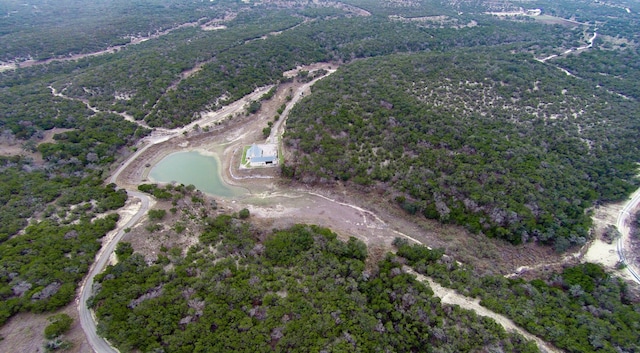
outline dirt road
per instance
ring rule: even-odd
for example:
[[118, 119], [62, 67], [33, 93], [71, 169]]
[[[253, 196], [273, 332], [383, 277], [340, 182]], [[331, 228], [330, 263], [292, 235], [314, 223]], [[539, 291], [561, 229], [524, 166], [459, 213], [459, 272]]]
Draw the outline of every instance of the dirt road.
[[626, 260], [625, 251], [625, 247], [629, 240], [631, 232], [630, 226], [631, 218], [631, 212], [636, 209], [640, 201], [640, 189], [638, 189], [630, 198], [618, 215], [616, 225], [621, 234], [620, 238], [617, 241], [616, 249], [621, 262], [627, 265], [626, 270], [637, 283], [640, 284], [640, 273], [635, 263]]
[[68, 55], [67, 57], [60, 57], [43, 60], [33, 60], [33, 59], [22, 61], [0, 62], [0, 72], [40, 65], [45, 65], [54, 62], [76, 61], [85, 58], [109, 54], [113, 54], [127, 47], [139, 44], [151, 39], [154, 39], [163, 36], [181, 28], [190, 27], [194, 27], [198, 25], [198, 22], [190, 22], [175, 26], [149, 36], [132, 37], [129, 43], [121, 45], [111, 46], [103, 50], [89, 53]]
[[319, 80], [324, 78], [336, 71], [336, 69], [332, 69], [328, 63], [325, 67], [319, 67], [323, 69], [327, 69], [328, 73], [324, 75], [318, 77], [309, 82], [304, 84], [296, 89], [292, 94], [292, 99], [286, 106], [279, 120], [275, 122], [267, 142], [273, 144], [277, 144], [282, 136], [284, 132], [284, 127], [286, 124], [286, 120], [288, 117], [291, 110], [304, 95], [308, 96], [310, 93], [310, 87], [314, 84]]
[[496, 313], [480, 305], [479, 300], [464, 296], [451, 289], [443, 287], [429, 278], [416, 272], [408, 266], [404, 266], [403, 270], [408, 273], [415, 275], [417, 280], [428, 284], [430, 288], [434, 291], [434, 295], [440, 298], [443, 304], [457, 305], [465, 309], [474, 311], [478, 315], [492, 318], [498, 323], [504, 327], [507, 331], [519, 333], [527, 339], [534, 341], [542, 352], [546, 352], [561, 353], [562, 351], [539, 338], [529, 333], [518, 326], [510, 319], [502, 315]]
[[86, 335], [88, 342], [95, 352], [104, 353], [114, 353], [118, 352], [103, 338], [98, 335], [96, 329], [96, 323], [91, 311], [87, 305], [87, 301], [92, 294], [92, 289], [95, 276], [103, 271], [111, 255], [114, 251], [117, 244], [124, 234], [124, 229], [132, 227], [146, 214], [149, 209], [150, 203], [150, 198], [145, 194], [135, 191], [127, 190], [128, 196], [140, 200], [140, 205], [136, 213], [125, 224], [118, 224], [116, 229], [106, 236], [108, 240], [103, 246], [96, 257], [96, 261], [92, 266], [84, 282], [81, 287], [77, 305], [82, 328]]

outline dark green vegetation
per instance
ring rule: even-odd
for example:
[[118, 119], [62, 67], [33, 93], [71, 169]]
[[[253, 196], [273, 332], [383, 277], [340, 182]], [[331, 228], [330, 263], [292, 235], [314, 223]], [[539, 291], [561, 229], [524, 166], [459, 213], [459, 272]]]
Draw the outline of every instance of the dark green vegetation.
[[[180, 254], [187, 245], [183, 243], [170, 241], [168, 240], [180, 233], [184, 236], [197, 236], [207, 223], [210, 211], [218, 208], [215, 200], [210, 200], [210, 204], [205, 204], [206, 198], [204, 194], [193, 186], [168, 184], [162, 187], [155, 184], [141, 184], [138, 189], [155, 197], [159, 200], [171, 201], [171, 206], [168, 210], [162, 209], [153, 209], [148, 211], [148, 219], [144, 228], [146, 232], [141, 233], [136, 231], [132, 231], [132, 239], [147, 239], [151, 242], [159, 242], [160, 252], [163, 253], [170, 249]], [[116, 253], [119, 257], [126, 258], [132, 254], [134, 248], [128, 243], [124, 242], [117, 245]], [[249, 210], [244, 209], [238, 212], [238, 217], [244, 219], [250, 216]], [[158, 255], [159, 261], [168, 261], [165, 254]]]
[[[43, 312], [56, 309], [69, 303], [74, 297], [77, 283], [83, 278], [100, 247], [99, 239], [115, 226], [117, 215], [94, 219], [99, 214], [122, 207], [127, 199], [126, 191], [116, 189], [115, 185], [104, 185], [104, 172], [108, 170], [122, 148], [130, 145], [149, 132], [112, 114], [96, 113], [90, 111], [81, 103], [54, 96], [47, 86], [53, 76], [48, 73], [48, 68], [40, 67], [32, 69], [5, 73], [0, 78], [0, 125], [3, 143], [21, 144], [29, 156], [0, 157], [0, 272], [0, 323], [4, 323], [11, 315], [21, 311]], [[55, 135], [52, 142], [41, 143], [46, 131], [55, 127], [69, 129]]]
[[353, 63], [314, 86], [313, 95], [295, 108], [288, 123], [286, 143], [299, 152], [286, 170], [300, 180], [320, 182], [347, 181], [362, 185], [390, 185], [400, 194], [396, 199], [408, 212], [466, 226], [469, 230], [508, 240], [514, 243], [535, 239], [563, 251], [572, 244], [584, 244], [590, 225], [589, 208], [593, 203], [624, 199], [637, 185], [634, 179], [640, 144], [637, 138], [640, 128], [637, 116], [640, 106], [636, 101], [623, 98], [587, 81], [567, 76], [558, 69], [535, 61], [530, 55], [506, 53], [485, 49], [436, 54], [395, 55]]
[[21, 311], [41, 312], [54, 310], [68, 304], [75, 296], [76, 285], [86, 273], [100, 247], [99, 238], [115, 227], [118, 216], [113, 215], [91, 222], [86, 219], [75, 225], [62, 225], [50, 220], [44, 221], [26, 228], [25, 234], [14, 237], [0, 244], [0, 323], [4, 323], [11, 315]]
[[[146, 132], [114, 115], [106, 114], [88, 114], [84, 106], [37, 91], [33, 95], [25, 94], [37, 85], [6, 87], [2, 89], [8, 95], [2, 95], [3, 124], [5, 141], [22, 137], [25, 150], [36, 152], [43, 160], [37, 161], [29, 157], [0, 157], [0, 280], [0, 323], [4, 323], [9, 316], [20, 311], [44, 311], [53, 310], [65, 305], [73, 299], [77, 283], [83, 278], [100, 246], [99, 239], [115, 226], [117, 215], [93, 221], [95, 215], [122, 207], [127, 199], [126, 191], [116, 189], [115, 185], [103, 185], [103, 174], [115, 159], [119, 149], [132, 143]], [[45, 129], [64, 126], [73, 130], [56, 134], [51, 143], [39, 143]]]
[[76, 125], [76, 129], [56, 135], [53, 143], [40, 144], [37, 149], [45, 160], [37, 163], [27, 157], [0, 157], [0, 194], [0, 309], [0, 322], [4, 323], [9, 316], [20, 311], [32, 311], [39, 312], [53, 310], [65, 305], [73, 299], [77, 283], [83, 278], [100, 246], [99, 239], [115, 226], [117, 214], [93, 221], [97, 214], [122, 207], [127, 198], [125, 190], [116, 190], [115, 185], [103, 185], [102, 172], [111, 164], [119, 147], [132, 143], [136, 127], [107, 115], [82, 118]]
[[[93, 52], [120, 45], [117, 53], [41, 64], [0, 73], [0, 143], [23, 146], [27, 157], [0, 157], [0, 324], [16, 312], [52, 310], [69, 303], [101, 244], [97, 241], [115, 224], [115, 216], [97, 219], [97, 215], [123, 206], [127, 193], [103, 182], [116, 161], [131, 153], [134, 143], [150, 132], [114, 113], [126, 113], [153, 127], [178, 127], [194, 121], [204, 111], [215, 110], [262, 86], [280, 83], [283, 71], [318, 61], [334, 61], [344, 67], [316, 89], [290, 120], [289, 144], [301, 153], [284, 167], [284, 174], [305, 181], [345, 181], [365, 188], [381, 186], [407, 211], [466, 226], [472, 230], [517, 242], [536, 239], [562, 250], [585, 241], [589, 224], [588, 208], [595, 203], [623, 198], [631, 190], [638, 152], [638, 32], [637, 4], [574, 1], [527, 3], [556, 15], [591, 22], [591, 26], [546, 25], [529, 18], [504, 21], [481, 14], [522, 6], [481, 2], [344, 0], [372, 14], [364, 17], [358, 9], [304, 1], [250, 4], [239, 1], [141, 0], [28, 2], [8, 0], [0, 3], [0, 60], [18, 62]], [[341, 243], [327, 230], [303, 226], [266, 234], [243, 221], [250, 213], [206, 219], [194, 229], [189, 221], [202, 215], [205, 199], [190, 187], [141, 185], [140, 190], [174, 203], [172, 209], [150, 212], [147, 235], [201, 234], [201, 244], [184, 255], [180, 246], [161, 247], [156, 264], [148, 264], [125, 243], [116, 250], [121, 263], [100, 278], [103, 286], [93, 303], [102, 319], [101, 331], [125, 350], [170, 347], [191, 351], [211, 349], [284, 350], [345, 349], [410, 351], [433, 346], [433, 351], [532, 350], [531, 345], [506, 334], [492, 322], [454, 308], [441, 307], [430, 291], [401, 273], [393, 257], [381, 262], [379, 272], [364, 272], [364, 248], [360, 242]], [[540, 307], [529, 329], [570, 350], [584, 349], [573, 338], [593, 347], [634, 349], [629, 332], [639, 320], [628, 310], [625, 288], [591, 267], [561, 275], [562, 282], [535, 283], [534, 303], [554, 302], [566, 320], [557, 323]], [[499, 310], [529, 318], [518, 290], [524, 283], [496, 279], [501, 289], [483, 299], [517, 303]], [[542, 64], [532, 60], [583, 45], [593, 32], [596, 19], [599, 33], [594, 50]], [[450, 271], [452, 285], [468, 283], [471, 275]], [[42, 143], [51, 128], [62, 128], [50, 143]], [[555, 66], [566, 67], [579, 77], [568, 77]], [[131, 36], [151, 39], [132, 45]], [[408, 17], [446, 15], [438, 20]], [[245, 339], [258, 347], [238, 346]], [[603, 302], [606, 296], [613, 297], [611, 307]], [[634, 321], [616, 317], [618, 310]], [[476, 285], [473, 293], [482, 294], [483, 286]], [[260, 110], [258, 101], [248, 111]], [[65, 342], [52, 342], [52, 350]]]
[[[127, 112], [137, 119], [143, 119], [153, 126], [177, 127], [188, 123], [200, 116], [200, 112], [218, 108], [247, 94], [257, 87], [274, 83], [282, 79], [282, 72], [300, 65], [321, 61], [349, 61], [357, 58], [386, 55], [397, 52], [452, 49], [462, 47], [527, 41], [535, 49], [543, 52], [551, 50], [559, 44], [569, 45], [579, 32], [568, 32], [560, 27], [546, 27], [534, 24], [502, 22], [484, 17], [477, 27], [460, 29], [445, 28], [438, 29], [377, 17], [333, 18], [320, 21], [323, 15], [301, 9], [258, 9], [242, 12], [234, 19], [225, 23], [228, 29], [217, 31], [203, 31], [196, 27], [178, 29], [160, 38], [127, 48], [118, 53], [69, 63], [53, 63], [43, 70], [52, 75], [51, 85], [66, 95], [87, 100], [99, 109]], [[42, 75], [43, 68], [33, 68], [7, 75], [10, 82], [22, 82], [33, 75]], [[180, 74], [200, 64], [200, 71], [185, 78]], [[554, 41], [546, 42], [539, 39], [552, 37]], [[277, 35], [269, 35], [277, 31], [284, 31]], [[216, 12], [212, 10], [210, 16], [215, 17]]]
[[38, 60], [99, 51], [111, 46], [129, 44], [132, 37], [144, 37], [175, 27], [180, 24], [207, 20], [201, 12], [210, 8], [234, 10], [238, 1], [224, 1], [224, 7], [218, 5], [221, 1], [203, 3], [194, 1], [156, 0], [99, 0], [88, 2], [81, 0], [65, 0], [57, 1], [35, 0], [27, 2], [14, 0], [3, 0], [0, 6], [0, 12], [4, 16], [0, 24], [0, 42], [4, 43], [0, 61], [32, 58]]
[[512, 334], [508, 334], [495, 322], [456, 307], [443, 306], [428, 288], [400, 270], [401, 265], [390, 258], [381, 262], [379, 272], [365, 271], [366, 246], [353, 238], [343, 243], [329, 230], [307, 225], [299, 225], [265, 235], [250, 224], [225, 214], [211, 220], [201, 237], [201, 244], [191, 247], [185, 256], [172, 256], [170, 268], [163, 264], [147, 264], [142, 256], [136, 253], [114, 266], [110, 266], [97, 280], [100, 288], [90, 302], [100, 320], [100, 331], [123, 352], [137, 351], [196, 352], [225, 351], [254, 352], [289, 351], [390, 351], [475, 352], [496, 349], [511, 352], [537, 352], [536, 345]]
[[53, 339], [67, 332], [70, 328], [72, 323], [73, 323], [73, 319], [68, 315], [64, 313], [52, 316], [47, 320], [51, 323], [45, 328], [44, 333], [45, 338], [49, 339]]
[[640, 86], [636, 83], [640, 82], [640, 61], [638, 61], [639, 55], [636, 47], [617, 51], [599, 50], [587, 52], [578, 55], [572, 55], [564, 59], [557, 60], [557, 63], [579, 77], [588, 80], [592, 85], [596, 85], [621, 95], [635, 101], [640, 100]]
[[546, 279], [538, 279], [528, 282], [521, 279], [512, 280], [499, 276], [478, 276], [471, 268], [459, 265], [449, 257], [443, 257], [441, 252], [414, 245], [409, 245], [401, 240], [396, 242], [398, 254], [419, 272], [430, 276], [443, 285], [455, 289], [468, 296], [479, 297], [483, 306], [509, 317], [522, 328], [568, 352], [632, 352], [640, 350], [640, 304], [633, 302], [627, 287], [620, 279], [610, 276], [598, 265], [589, 263], [567, 268], [561, 273], [557, 273]]
[[[619, 0], [611, 2], [598, 2], [587, 0], [571, 0], [553, 1], [553, 2], [541, 0], [532, 2], [527, 4], [527, 8], [542, 8], [546, 14], [563, 18], [574, 18], [577, 22], [592, 24], [597, 23], [598, 31], [601, 34], [624, 38], [637, 41], [640, 39], [640, 33], [637, 28], [640, 27], [640, 17], [637, 16], [640, 11], [640, 6], [636, 1], [623, 0]], [[630, 13], [626, 11], [626, 7], [630, 9]]]

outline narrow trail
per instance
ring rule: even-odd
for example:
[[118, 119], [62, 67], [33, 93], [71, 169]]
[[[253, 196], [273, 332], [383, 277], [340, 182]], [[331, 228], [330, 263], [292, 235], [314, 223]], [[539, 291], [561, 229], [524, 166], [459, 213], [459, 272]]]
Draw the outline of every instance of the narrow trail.
[[434, 292], [434, 295], [440, 298], [442, 303], [452, 305], [457, 305], [464, 309], [470, 310], [474, 311], [478, 315], [492, 318], [499, 324], [504, 327], [507, 331], [519, 333], [527, 339], [534, 341], [542, 352], [559, 353], [564, 352], [543, 340], [533, 335], [519, 327], [510, 319], [502, 315], [496, 313], [480, 305], [479, 300], [471, 298], [461, 295], [454, 290], [443, 287], [431, 279], [423, 275], [416, 272], [408, 266], [404, 266], [403, 270], [407, 273], [414, 275], [418, 281], [428, 284]]
[[[128, 121], [136, 124], [140, 126], [145, 128], [152, 129], [151, 127], [147, 125], [144, 121], [135, 120], [132, 116], [126, 113], [117, 112], [111, 110], [103, 111], [97, 108], [98, 107], [91, 106], [88, 100], [79, 98], [74, 98], [67, 96], [62, 93], [57, 91], [53, 86], [48, 86], [53, 96], [73, 101], [77, 101], [83, 103], [87, 108], [95, 113], [108, 113], [117, 115]], [[165, 130], [164, 128], [159, 130]]]
[[[543, 58], [534, 57], [535, 60], [542, 63], [546, 63], [550, 60], [556, 58], [566, 56], [572, 53], [576, 52], [576, 53], [593, 48], [593, 44], [597, 36], [597, 27], [593, 33], [591, 37], [587, 40], [588, 44], [583, 46], [578, 47], [565, 50], [562, 54], [553, 54]], [[575, 76], [570, 72], [566, 69], [556, 65], [552, 65], [564, 72], [568, 76]]]
[[326, 74], [315, 78], [311, 81], [297, 88], [292, 94], [292, 98], [290, 102], [288, 102], [280, 118], [275, 122], [269, 137], [267, 139], [267, 143], [277, 144], [283, 134], [287, 119], [291, 110], [306, 93], [307, 97], [310, 93], [310, 87], [318, 81], [327, 77], [337, 71], [337, 69], [330, 68], [329, 64], [320, 68], [327, 70]]
[[0, 72], [35, 66], [48, 64], [54, 62], [58, 62], [75, 61], [90, 57], [116, 53], [122, 49], [142, 43], [148, 40], [155, 39], [168, 34], [178, 29], [197, 26], [199, 22], [188, 22], [147, 36], [131, 37], [130, 43], [108, 47], [105, 49], [94, 52], [82, 54], [74, 54], [67, 57], [60, 57], [43, 60], [30, 60], [22, 61], [0, 62]]

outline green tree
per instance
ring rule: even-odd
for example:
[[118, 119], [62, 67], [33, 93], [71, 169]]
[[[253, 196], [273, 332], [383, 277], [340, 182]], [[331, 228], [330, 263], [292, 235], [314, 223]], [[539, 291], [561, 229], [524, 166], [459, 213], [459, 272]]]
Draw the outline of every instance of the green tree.
[[73, 323], [73, 319], [68, 315], [63, 313], [61, 314], [54, 315], [48, 318], [49, 324], [45, 327], [44, 332], [45, 338], [50, 340], [62, 335], [68, 331]]

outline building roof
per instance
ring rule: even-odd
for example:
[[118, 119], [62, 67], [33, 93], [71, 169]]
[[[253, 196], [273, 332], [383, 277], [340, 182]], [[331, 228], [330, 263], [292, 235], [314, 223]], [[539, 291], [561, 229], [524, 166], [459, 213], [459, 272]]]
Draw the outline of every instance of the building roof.
[[256, 157], [252, 158], [250, 162], [253, 164], [256, 163], [276, 162], [277, 158], [276, 156], [266, 156], [264, 157]]
[[246, 159], [253, 161], [257, 158], [264, 157], [270, 157], [270, 160], [276, 159], [278, 154], [277, 151], [277, 145], [273, 144], [265, 144], [261, 145], [253, 144], [247, 151], [246, 155]]
[[262, 150], [258, 145], [254, 144], [247, 150], [246, 157], [248, 159], [252, 159], [257, 157], [261, 157], [263, 155], [263, 151]]

